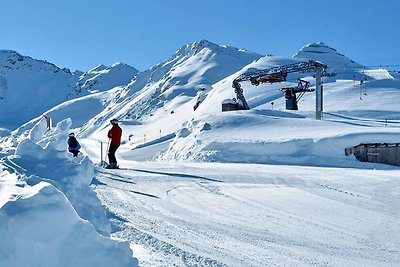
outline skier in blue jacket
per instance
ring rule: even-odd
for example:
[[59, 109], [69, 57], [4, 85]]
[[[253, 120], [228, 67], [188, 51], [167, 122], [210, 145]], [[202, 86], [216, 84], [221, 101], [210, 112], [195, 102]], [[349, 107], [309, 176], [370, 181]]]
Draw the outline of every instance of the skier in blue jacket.
[[72, 153], [73, 155], [73, 157], [77, 157], [80, 151], [79, 150], [81, 147], [79, 143], [75, 137], [75, 135], [74, 133], [70, 133], [69, 135], [68, 144], [68, 151]]

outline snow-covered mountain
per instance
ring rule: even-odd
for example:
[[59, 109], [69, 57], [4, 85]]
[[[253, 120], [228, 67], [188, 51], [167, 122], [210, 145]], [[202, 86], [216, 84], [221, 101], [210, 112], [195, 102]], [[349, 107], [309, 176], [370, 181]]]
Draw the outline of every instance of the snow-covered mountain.
[[79, 79], [75, 87], [75, 93], [79, 96], [84, 92], [89, 93], [93, 93], [108, 90], [114, 87], [127, 85], [138, 72], [138, 70], [133, 67], [123, 63], [116, 63], [109, 67], [103, 65], [99, 65], [88, 71], [80, 75]]
[[[192, 113], [195, 106], [204, 99], [212, 90], [213, 84], [236, 72], [246, 65], [263, 56], [233, 47], [216, 45], [206, 40], [202, 40], [182, 47], [169, 59], [149, 69], [137, 74], [132, 82], [117, 95], [114, 103], [96, 117], [90, 122], [96, 125], [96, 129], [104, 129], [99, 125], [103, 120], [107, 124], [110, 118], [116, 117], [136, 125], [150, 122], [156, 117], [169, 124], [169, 128], [163, 127], [166, 134], [173, 132], [189, 117], [181, 118], [176, 116], [171, 120], [174, 113], [184, 112], [188, 117]], [[95, 129], [84, 128], [87, 133], [91, 132]], [[153, 130], [159, 132], [158, 126]]]
[[[325, 77], [325, 112], [344, 112], [350, 104], [356, 116], [366, 105], [376, 111], [368, 113], [375, 115], [377, 119], [397, 118], [397, 106], [391, 101], [390, 92], [398, 92], [399, 84], [386, 70], [368, 70], [333, 49], [321, 43], [308, 45], [293, 57], [265, 56], [255, 60], [252, 54], [236, 49], [248, 62], [234, 72], [231, 70], [225, 73], [225, 78], [217, 77], [206, 79], [204, 73], [198, 72], [211, 65], [228, 66], [234, 65], [226, 59], [237, 61], [238, 55], [231, 59], [233, 52], [223, 53], [225, 48], [202, 41], [181, 48], [171, 59], [147, 71], [138, 74], [136, 78], [125, 90], [126, 97], [99, 115], [97, 121], [117, 116], [125, 121], [126, 137], [135, 146], [145, 140], [149, 141], [176, 136], [174, 141], [161, 157], [163, 159], [195, 159], [225, 161], [229, 159], [211, 156], [220, 153], [224, 146], [206, 145], [206, 141], [198, 142], [203, 133], [215, 133], [215, 131], [202, 131], [207, 118], [211, 116], [213, 120], [226, 117], [220, 113], [222, 100], [235, 97], [231, 84], [234, 78], [245, 72], [298, 62], [304, 60], [313, 59], [328, 64], [328, 71], [337, 72], [335, 77]], [[242, 85], [250, 107], [263, 110], [272, 108], [271, 103], [278, 109], [284, 109], [285, 99], [280, 89], [289, 86], [295, 86], [298, 78], [308, 79], [314, 85], [313, 71], [306, 73], [296, 73], [288, 75], [287, 82], [275, 84], [266, 84], [255, 87], [246, 82]], [[314, 94], [308, 93], [301, 99], [300, 109], [310, 114], [315, 110]], [[232, 128], [231, 132], [239, 132], [236, 127], [242, 129], [240, 134], [249, 135], [242, 123], [221, 124], [224, 129]], [[249, 152], [249, 161], [268, 162], [268, 159], [253, 156], [254, 150], [247, 150], [242, 156]], [[272, 112], [260, 125], [270, 125], [269, 118], [276, 118]], [[375, 101], [376, 97], [385, 102], [385, 112]], [[217, 56], [211, 56], [206, 62], [199, 59], [216, 51]], [[199, 131], [191, 129], [192, 121], [196, 122]], [[367, 82], [360, 86], [360, 81], [368, 74]], [[96, 125], [96, 131], [106, 128], [107, 120], [105, 126]], [[249, 145], [259, 141], [249, 138]], [[244, 157], [231, 158], [232, 161], [242, 160]], [[195, 138], [186, 138], [189, 133], [193, 134]], [[208, 75], [214, 77], [212, 74], [214, 69], [210, 69]], [[254, 119], [258, 121], [259, 114], [257, 112]], [[239, 143], [244, 142], [238, 134]], [[346, 116], [354, 113], [346, 111]], [[87, 133], [94, 132], [92, 127]], [[244, 116], [247, 120], [251, 121], [250, 117]], [[267, 139], [275, 139], [272, 135]], [[86, 130], [93, 124], [88, 124]], [[210, 140], [216, 141], [214, 136]], [[217, 69], [219, 75], [221, 70]]]
[[[149, 69], [138, 73], [134, 68], [121, 64], [109, 67], [100, 65], [85, 73], [65, 75], [74, 83], [62, 96], [70, 98], [36, 114], [29, 110], [27, 117], [34, 118], [0, 140], [0, 221], [0, 233], [6, 240], [0, 240], [0, 252], [29, 255], [18, 260], [0, 259], [14, 266], [21, 266], [36, 254], [48, 253], [53, 257], [45, 266], [53, 266], [58, 258], [72, 264], [61, 252], [71, 250], [73, 256], [84, 260], [73, 266], [136, 266], [126, 243], [114, 243], [109, 238], [130, 242], [130, 247], [143, 266], [327, 266], [396, 266], [400, 263], [399, 250], [399, 172], [396, 167], [360, 162], [344, 155], [344, 149], [362, 143], [397, 143], [400, 132], [400, 107], [394, 99], [400, 98], [400, 81], [395, 73], [382, 69], [368, 69], [323, 43], [315, 43], [305, 46], [294, 56], [264, 56], [228, 46], [222, 46], [203, 40], [183, 46], [169, 59]], [[327, 72], [336, 74], [323, 77], [324, 107], [323, 120], [315, 120], [315, 93], [309, 92], [300, 97], [298, 111], [286, 110], [282, 87], [296, 86], [298, 77], [309, 81], [313, 89], [315, 85], [314, 72], [290, 73], [285, 82], [255, 86], [246, 81], [241, 83], [250, 110], [221, 112], [221, 104], [225, 99], [236, 98], [231, 82], [242, 73], [309, 60], [317, 60], [328, 65]], [[119, 118], [123, 130], [122, 143], [117, 153], [118, 162], [123, 168], [117, 172], [105, 170], [94, 164], [104, 160], [110, 118]], [[82, 145], [83, 156], [75, 159], [65, 152], [67, 134], [74, 131]], [[41, 242], [49, 237], [45, 231], [35, 231], [42, 215], [48, 218], [45, 227], [57, 236], [51, 248]], [[53, 129], [47, 130], [43, 115], [53, 118]], [[80, 254], [72, 240], [87, 241]], [[93, 255], [98, 261], [89, 265], [84, 255]], [[27, 234], [25, 241], [31, 247], [40, 246], [37, 250], [25, 250], [23, 240]], [[14, 90], [16, 100], [24, 94]], [[98, 258], [92, 246], [100, 247]], [[6, 86], [13, 76], [8, 72]], [[26, 230], [17, 235], [20, 225]], [[38, 264], [41, 258], [34, 258], [33, 264]], [[9, 126], [1, 120], [0, 128]]]
[[335, 49], [326, 45], [322, 42], [315, 43], [309, 44], [304, 47], [292, 57], [299, 58], [303, 58], [316, 60], [325, 63], [330, 68], [335, 69], [340, 68], [344, 68], [353, 69], [351, 68], [362, 69], [366, 67], [357, 63], [344, 55], [340, 53]]
[[117, 63], [110, 67], [104, 67], [103, 69], [95, 68], [85, 73], [78, 71], [72, 73], [69, 69], [65, 68], [61, 69], [55, 65], [43, 60], [37, 60], [27, 56], [23, 56], [14, 51], [6, 50], [0, 50], [0, 120], [2, 127], [13, 129], [30, 120], [38, 116], [57, 105], [71, 99], [110, 89], [116, 86], [127, 85], [138, 71], [134, 68], [125, 64]]
[[298, 53], [297, 53], [292, 57], [303, 59], [311, 59], [319, 61], [324, 63], [328, 66], [327, 70], [329, 73], [334, 75], [335, 79], [347, 79], [358, 80], [374, 78], [368, 70], [368, 68], [360, 64], [340, 53], [335, 49], [326, 45], [322, 42], [309, 44], [301, 49]]
[[[120, 64], [109, 67], [101, 65], [80, 76], [79, 88], [99, 92], [76, 100], [71, 100], [59, 105], [44, 113], [55, 121], [63, 120], [66, 114], [73, 120], [73, 128], [78, 128], [82, 135], [88, 137], [98, 134], [104, 137], [109, 119], [116, 117], [123, 121], [126, 129], [124, 138], [134, 147], [145, 140], [149, 141], [176, 136], [182, 129], [186, 129], [192, 120], [202, 120], [210, 114], [219, 115], [224, 99], [236, 97], [231, 85], [233, 79], [245, 72], [293, 63], [311, 59], [320, 61], [328, 65], [328, 70], [336, 74], [334, 77], [325, 77], [325, 111], [334, 112], [343, 112], [351, 102], [355, 111], [361, 109], [365, 104], [379, 107], [374, 102], [375, 97], [388, 100], [385, 106], [388, 110], [396, 111], [387, 92], [397, 91], [398, 82], [385, 70], [369, 70], [323, 43], [316, 43], [305, 46], [293, 57], [271, 56], [263, 56], [233, 47], [217, 45], [205, 40], [182, 46], [170, 59], [147, 70], [137, 73], [127, 86], [120, 86], [108, 91], [104, 89], [108, 83], [103, 81], [114, 72], [116, 68], [126, 70], [118, 73], [127, 73], [125, 82], [129, 81], [129, 73], [135, 72], [134, 68]], [[298, 78], [308, 79], [314, 86], [313, 72], [289, 74], [285, 83], [265, 84], [256, 87], [243, 82], [244, 93], [251, 108], [262, 109], [272, 109], [272, 102], [277, 109], [284, 109], [285, 101], [281, 88], [296, 85]], [[311, 113], [315, 108], [314, 94], [308, 93], [300, 100], [300, 110]], [[14, 133], [20, 133], [33, 126], [41, 118], [39, 117]], [[166, 153], [170, 155], [161, 158], [174, 158], [174, 142]], [[378, 110], [373, 113], [381, 119], [385, 112]], [[186, 139], [182, 139], [186, 147], [191, 147]], [[386, 118], [397, 118], [396, 112], [391, 115]], [[368, 75], [367, 83], [360, 84]], [[187, 154], [187, 150], [180, 150], [180, 153]], [[389, 88], [382, 88], [382, 84], [386, 84]], [[365, 97], [367, 89], [370, 97]], [[83, 109], [87, 112], [78, 112]], [[342, 99], [339, 103], [336, 99]]]
[[[318, 122], [314, 121], [315, 101], [315, 93], [306, 93], [299, 102], [300, 111], [285, 111], [285, 99], [280, 89], [284, 87], [296, 86], [298, 77], [310, 81], [312, 87], [315, 86], [314, 72], [288, 74], [287, 82], [254, 86], [249, 83], [241, 83], [251, 111], [241, 111], [234, 114], [225, 114], [220, 112], [222, 100], [233, 97], [231, 85], [233, 79], [243, 73], [261, 69], [290, 64], [311, 59], [327, 64], [327, 71], [336, 74], [332, 77], [324, 77], [324, 111], [327, 118], [332, 117], [333, 122], [338, 114], [344, 115], [350, 126], [353, 117], [362, 117], [380, 125], [386, 120], [396, 120], [400, 118], [399, 107], [392, 97], [400, 94], [400, 81], [396, 79], [385, 69], [370, 70], [322, 43], [306, 45], [293, 58], [270, 56], [264, 57], [246, 66], [241, 70], [213, 85], [213, 90], [200, 106], [196, 116], [184, 123], [167, 150], [157, 156], [160, 160], [192, 160], [226, 162], [241, 162], [285, 164], [326, 165], [328, 156], [341, 157], [343, 147], [350, 147], [353, 143], [370, 142], [396, 142], [396, 134], [379, 136], [376, 132], [381, 129], [371, 129], [356, 135], [357, 127], [343, 127], [334, 132], [330, 130], [334, 126], [330, 120]], [[346, 141], [336, 138], [340, 131], [343, 136], [352, 136]], [[346, 165], [347, 158], [344, 162], [328, 161], [333, 164]], [[297, 158], [299, 154], [307, 154], [307, 157]], [[319, 133], [314, 135], [317, 124]], [[258, 130], [264, 133], [261, 139]], [[342, 145], [334, 145], [338, 141]], [[329, 146], [329, 153], [325, 150]]]
[[68, 68], [61, 69], [54, 65], [45, 61], [32, 59], [31, 57], [23, 56], [14, 51], [0, 50], [0, 120], [3, 125], [13, 128], [37, 116], [56, 105], [67, 100], [67, 96], [72, 90], [77, 78]]

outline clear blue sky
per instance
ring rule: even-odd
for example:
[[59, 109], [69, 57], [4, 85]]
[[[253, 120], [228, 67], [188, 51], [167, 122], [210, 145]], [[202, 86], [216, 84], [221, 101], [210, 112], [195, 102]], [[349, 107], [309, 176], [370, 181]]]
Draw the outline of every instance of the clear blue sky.
[[143, 70], [169, 58], [180, 46], [204, 39], [222, 45], [226, 44], [258, 53], [291, 56], [308, 43], [321, 41], [349, 57], [364, 65], [387, 64], [400, 64], [400, 25], [399, 20], [400, 0], [301, 0], [244, 0], [111, 0], [0, 0], [0, 49], [9, 49], [34, 58], [47, 60], [61, 67], [85, 71], [99, 64], [110, 65], [115, 62], [123, 62]]

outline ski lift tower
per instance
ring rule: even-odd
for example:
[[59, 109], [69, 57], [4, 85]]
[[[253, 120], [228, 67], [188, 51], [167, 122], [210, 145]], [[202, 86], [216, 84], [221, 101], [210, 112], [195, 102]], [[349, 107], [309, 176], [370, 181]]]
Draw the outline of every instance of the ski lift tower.
[[237, 96], [236, 105], [236, 110], [248, 110], [250, 109], [245, 98], [243, 94], [243, 90], [241, 87], [240, 82], [245, 81], [250, 81], [252, 85], [256, 85], [257, 86], [261, 83], [272, 83], [285, 81], [288, 73], [300, 72], [304, 72], [312, 70], [316, 71], [315, 72], [316, 86], [316, 120], [322, 120], [323, 103], [323, 99], [322, 76], [328, 66], [318, 61], [310, 60], [307, 62], [302, 62], [265, 69], [243, 74], [239, 76], [233, 81], [232, 86], [235, 90]]
[[[322, 73], [324, 68], [322, 66], [320, 67], [315, 67], [315, 72], [316, 72], [315, 76], [316, 82], [316, 91], [315, 89], [316, 95], [316, 118], [317, 120], [321, 120], [322, 119], [323, 103], [323, 96], [322, 77]], [[326, 69], [326, 64], [325, 67]]]

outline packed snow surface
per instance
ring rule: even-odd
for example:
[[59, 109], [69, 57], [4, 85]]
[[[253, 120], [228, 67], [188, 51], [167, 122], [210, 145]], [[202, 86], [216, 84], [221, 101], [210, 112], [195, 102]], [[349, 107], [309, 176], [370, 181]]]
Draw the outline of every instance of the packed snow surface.
[[346, 168], [306, 167], [299, 166], [215, 163], [150, 163], [121, 161], [126, 168], [117, 172], [98, 169], [96, 177], [97, 181], [93, 186], [102, 201], [119, 218], [120, 230], [113, 234], [118, 238], [130, 241], [134, 252], [143, 266], [220, 266], [395, 266], [400, 264], [399, 204], [400, 188], [398, 178], [400, 173], [398, 169], [375, 170], [371, 169]]

